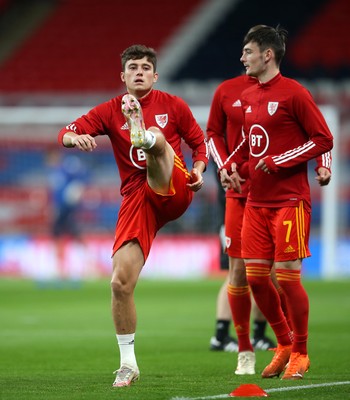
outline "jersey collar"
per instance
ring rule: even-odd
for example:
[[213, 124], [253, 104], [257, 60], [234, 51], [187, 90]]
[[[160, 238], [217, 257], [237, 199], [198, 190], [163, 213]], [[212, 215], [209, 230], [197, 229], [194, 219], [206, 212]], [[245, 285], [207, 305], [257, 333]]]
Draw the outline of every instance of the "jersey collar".
[[271, 79], [267, 82], [263, 83], [259, 82], [259, 86], [262, 88], [266, 88], [272, 86], [278, 82], [282, 77], [281, 73], [279, 72], [275, 77]]

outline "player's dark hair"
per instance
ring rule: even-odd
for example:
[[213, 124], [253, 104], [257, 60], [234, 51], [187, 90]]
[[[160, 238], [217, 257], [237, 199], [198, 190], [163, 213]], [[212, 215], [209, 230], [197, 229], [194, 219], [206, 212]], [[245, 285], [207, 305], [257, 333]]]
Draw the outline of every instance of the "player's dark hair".
[[147, 57], [147, 60], [152, 64], [154, 68], [154, 72], [156, 72], [157, 64], [157, 58], [156, 51], [152, 48], [148, 47], [144, 45], [137, 44], [131, 46], [124, 50], [121, 56], [122, 70], [125, 71], [125, 66], [128, 60], [138, 60]]
[[285, 53], [288, 34], [287, 30], [286, 30], [279, 25], [275, 28], [269, 26], [263, 25], [256, 25], [250, 29], [244, 38], [243, 43], [243, 47], [250, 42], [256, 42], [261, 52], [271, 47], [275, 54], [275, 58], [277, 66], [279, 66], [283, 58]]

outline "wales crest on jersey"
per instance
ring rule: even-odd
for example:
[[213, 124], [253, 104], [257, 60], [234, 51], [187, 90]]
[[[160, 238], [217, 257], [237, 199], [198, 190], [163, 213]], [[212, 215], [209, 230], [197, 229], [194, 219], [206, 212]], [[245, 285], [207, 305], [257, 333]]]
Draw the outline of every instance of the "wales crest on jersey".
[[160, 115], [155, 115], [155, 119], [157, 124], [162, 128], [163, 128], [167, 125], [168, 121], [168, 114], [162, 114]]
[[270, 116], [271, 114], [271, 116], [277, 111], [279, 102], [269, 102], [268, 105], [268, 112]]

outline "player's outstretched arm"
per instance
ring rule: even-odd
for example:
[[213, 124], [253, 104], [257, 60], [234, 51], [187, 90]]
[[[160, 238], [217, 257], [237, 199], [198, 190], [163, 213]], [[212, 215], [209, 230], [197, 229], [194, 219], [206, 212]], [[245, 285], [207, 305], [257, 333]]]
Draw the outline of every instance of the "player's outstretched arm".
[[97, 146], [95, 139], [91, 136], [87, 134], [79, 135], [73, 132], [66, 132], [63, 137], [63, 145], [66, 147], [77, 147], [79, 150], [88, 152], [94, 150]]

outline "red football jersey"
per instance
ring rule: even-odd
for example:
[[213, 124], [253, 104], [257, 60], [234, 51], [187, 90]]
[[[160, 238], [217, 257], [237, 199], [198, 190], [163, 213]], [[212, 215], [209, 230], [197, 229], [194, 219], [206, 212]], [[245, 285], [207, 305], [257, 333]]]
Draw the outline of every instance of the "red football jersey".
[[[123, 94], [97, 106], [81, 117], [61, 130], [58, 137], [61, 144], [65, 132], [72, 131], [78, 134], [88, 134], [92, 136], [108, 135], [111, 141], [116, 162], [119, 170], [121, 181], [120, 191], [123, 196], [132, 192], [135, 187], [146, 180], [146, 167], [145, 154], [143, 150], [135, 147], [131, 144], [129, 130], [124, 116], [121, 111], [121, 102]], [[204, 133], [194, 118], [188, 105], [179, 97], [153, 89], [146, 97], [139, 99], [142, 109], [146, 128], [153, 126], [159, 127], [167, 140], [181, 160], [184, 161], [181, 145], [183, 139], [192, 150], [192, 158], [193, 162], [201, 160], [207, 165], [209, 155]]]
[[[255, 78], [243, 75], [225, 81], [219, 85], [215, 92], [211, 105], [207, 126], [207, 135], [210, 152], [219, 170], [223, 165], [228, 157], [242, 141], [244, 137], [243, 128], [243, 115], [242, 110], [241, 95], [243, 91], [257, 82]], [[242, 185], [242, 193], [235, 192], [231, 189], [226, 191], [226, 197], [236, 197], [243, 198], [247, 197], [249, 186], [248, 178]]]
[[[233, 162], [243, 164], [246, 156], [249, 151], [249, 173], [251, 181], [248, 203], [254, 206], [267, 207], [276, 207], [297, 206], [302, 199], [307, 209], [311, 209], [310, 192], [307, 173], [307, 161], [330, 151], [333, 145], [333, 138], [325, 120], [310, 94], [304, 87], [294, 80], [284, 77], [280, 73], [267, 83], [259, 83], [245, 90], [242, 94], [245, 138], [241, 144], [231, 155], [227, 161], [226, 168]], [[263, 157], [271, 173], [267, 174], [261, 170], [254, 170], [258, 162]], [[325, 167], [329, 168], [330, 157], [319, 157], [320, 162], [326, 162]]]

